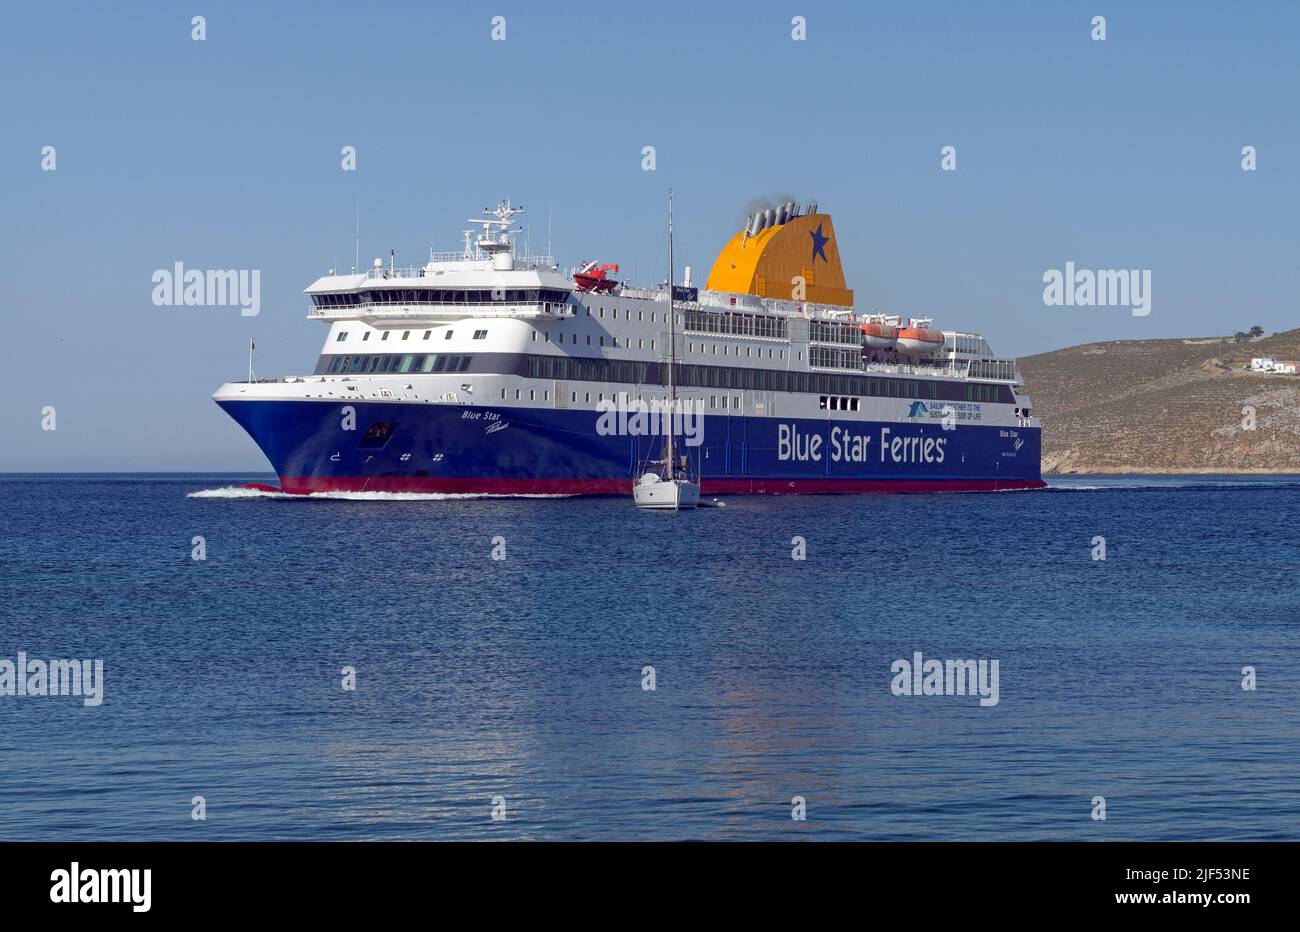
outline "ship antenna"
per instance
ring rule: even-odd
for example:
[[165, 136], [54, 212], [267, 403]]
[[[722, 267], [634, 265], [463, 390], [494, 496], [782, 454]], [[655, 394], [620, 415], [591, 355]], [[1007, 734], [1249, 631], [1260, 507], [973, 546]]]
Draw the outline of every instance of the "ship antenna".
[[354, 275], [360, 266], [359, 263], [359, 198], [356, 202], [356, 216], [355, 239], [355, 248], [354, 265], [352, 269]]

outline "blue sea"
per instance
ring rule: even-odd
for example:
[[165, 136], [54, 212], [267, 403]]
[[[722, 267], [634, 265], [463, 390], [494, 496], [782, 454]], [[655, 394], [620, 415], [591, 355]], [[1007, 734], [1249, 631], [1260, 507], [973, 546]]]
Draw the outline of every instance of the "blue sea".
[[[378, 496], [293, 498], [239, 490], [253, 475], [0, 476], [0, 657], [102, 659], [103, 704], [66, 696], [0, 696], [0, 839], [1063, 839], [1300, 839], [1300, 480], [1288, 478], [1150, 477], [1056, 479], [1046, 491], [948, 495], [725, 498], [725, 507], [680, 514], [639, 514], [628, 499]], [[894, 695], [892, 665], [919, 652], [927, 659], [998, 660], [998, 704], [970, 695]], [[803, 798], [806, 820], [791, 819], [794, 797]], [[1255, 689], [1243, 689], [1243, 667], [1255, 668]]]

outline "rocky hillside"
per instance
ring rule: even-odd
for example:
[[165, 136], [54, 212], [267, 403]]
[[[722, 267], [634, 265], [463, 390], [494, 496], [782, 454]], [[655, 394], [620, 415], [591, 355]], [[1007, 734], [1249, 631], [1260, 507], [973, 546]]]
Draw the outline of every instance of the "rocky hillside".
[[[1092, 343], [1020, 359], [1019, 363], [1043, 427], [1043, 473], [1235, 473], [1300, 472], [1300, 375], [1264, 375], [1244, 371], [1252, 357], [1271, 356], [1279, 360], [1300, 361], [1300, 328], [1241, 344], [1228, 337]], [[1253, 429], [1248, 428], [1249, 409], [1254, 409]]]

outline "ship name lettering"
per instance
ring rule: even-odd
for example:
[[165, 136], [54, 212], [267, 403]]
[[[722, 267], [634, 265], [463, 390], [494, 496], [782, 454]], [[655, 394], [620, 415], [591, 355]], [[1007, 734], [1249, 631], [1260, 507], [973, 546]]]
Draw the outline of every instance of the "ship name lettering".
[[837, 427], [832, 428], [831, 435], [831, 460], [837, 462], [855, 462], [864, 463], [868, 461], [868, 452], [870, 436], [865, 434], [855, 435], [846, 428]]
[[889, 427], [881, 427], [880, 452], [880, 462], [905, 463], [944, 463], [947, 438], [924, 437], [919, 435], [890, 437], [891, 431]]
[[821, 461], [820, 448], [822, 444], [821, 434], [801, 434], [794, 424], [780, 424], [778, 428], [778, 459], [782, 461]]

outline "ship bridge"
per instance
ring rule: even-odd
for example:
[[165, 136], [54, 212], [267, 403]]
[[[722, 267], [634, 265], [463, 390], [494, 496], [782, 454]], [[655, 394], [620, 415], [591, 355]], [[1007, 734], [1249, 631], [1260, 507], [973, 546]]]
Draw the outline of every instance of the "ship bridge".
[[359, 320], [367, 322], [421, 323], [472, 317], [554, 318], [573, 314], [568, 298], [575, 288], [572, 280], [560, 272], [553, 256], [516, 255], [514, 219], [523, 209], [502, 201], [495, 210], [485, 210], [487, 217], [468, 221], [482, 226], [478, 233], [466, 229], [464, 249], [457, 253], [430, 253], [427, 264], [399, 269], [392, 254], [388, 266], [378, 257], [372, 269], [340, 275], [332, 269], [303, 291], [312, 298], [311, 318], [330, 320]]

